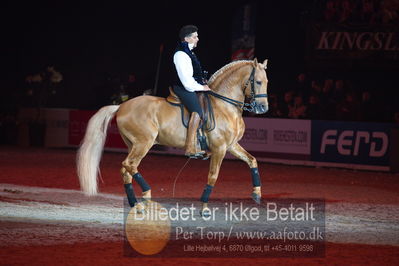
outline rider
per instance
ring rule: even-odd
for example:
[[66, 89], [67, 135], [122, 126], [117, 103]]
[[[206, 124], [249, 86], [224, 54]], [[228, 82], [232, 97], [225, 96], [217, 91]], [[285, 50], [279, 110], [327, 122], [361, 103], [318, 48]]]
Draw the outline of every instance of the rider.
[[198, 35], [198, 28], [193, 25], [186, 25], [181, 28], [179, 33], [180, 41], [176, 48], [173, 58], [176, 71], [176, 77], [173, 88], [175, 93], [181, 100], [181, 101], [191, 114], [185, 145], [185, 155], [194, 158], [200, 158], [204, 156], [205, 152], [198, 149], [197, 146], [197, 132], [203, 113], [196, 92], [203, 91], [209, 91], [210, 89], [206, 84], [200, 62], [192, 50], [196, 47], [199, 40]]

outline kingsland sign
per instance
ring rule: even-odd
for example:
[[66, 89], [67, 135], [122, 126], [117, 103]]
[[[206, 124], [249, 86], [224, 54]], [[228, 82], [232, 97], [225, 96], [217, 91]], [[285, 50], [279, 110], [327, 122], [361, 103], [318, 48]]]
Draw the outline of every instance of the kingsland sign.
[[386, 166], [389, 165], [390, 133], [392, 125], [388, 124], [360, 123], [342, 122], [312, 121], [312, 135], [311, 156], [312, 160], [316, 161], [342, 163]]
[[397, 42], [397, 37], [395, 32], [352, 32], [330, 31], [323, 31], [320, 35], [316, 49], [319, 50], [362, 50], [366, 51], [370, 50], [393, 51], [399, 51], [399, 46]]

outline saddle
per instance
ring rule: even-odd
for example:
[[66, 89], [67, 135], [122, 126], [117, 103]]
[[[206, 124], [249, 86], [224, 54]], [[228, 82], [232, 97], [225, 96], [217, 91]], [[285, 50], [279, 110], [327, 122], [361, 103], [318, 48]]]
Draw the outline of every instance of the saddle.
[[[205, 91], [197, 93], [199, 100], [203, 113], [202, 121], [199, 128], [200, 134], [197, 134], [202, 150], [208, 150], [208, 146], [206, 140], [205, 131], [210, 132], [215, 128], [215, 122], [213, 109], [210, 101], [209, 96]], [[180, 98], [175, 94], [172, 87], [169, 87], [170, 94], [166, 99], [167, 102], [173, 106], [180, 107], [181, 111], [181, 117], [182, 123], [185, 128], [188, 128], [190, 118], [190, 114], [181, 102]]]

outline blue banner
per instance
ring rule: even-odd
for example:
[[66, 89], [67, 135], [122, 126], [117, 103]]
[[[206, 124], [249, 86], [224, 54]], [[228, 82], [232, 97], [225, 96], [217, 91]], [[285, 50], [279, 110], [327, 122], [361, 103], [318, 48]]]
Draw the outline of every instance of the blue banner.
[[391, 124], [348, 122], [318, 121], [312, 121], [311, 132], [312, 136], [311, 153], [311, 157], [312, 161], [340, 163], [385, 166], [389, 166], [390, 142], [390, 134], [392, 126]]

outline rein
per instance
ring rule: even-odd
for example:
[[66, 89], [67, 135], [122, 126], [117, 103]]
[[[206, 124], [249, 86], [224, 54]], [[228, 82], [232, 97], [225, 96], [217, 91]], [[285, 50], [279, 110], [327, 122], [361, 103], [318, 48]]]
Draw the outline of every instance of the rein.
[[241, 109], [245, 108], [244, 106], [250, 104], [246, 103], [232, 99], [216, 93], [212, 91], [209, 91], [208, 94], [220, 99], [235, 106], [240, 108]]
[[[244, 92], [250, 82], [251, 86], [251, 98], [250, 103], [241, 102], [219, 94], [212, 91], [207, 92], [213, 96], [222, 100], [239, 108], [245, 111], [254, 112], [257, 105], [255, 99], [258, 98], [264, 97], [268, 98], [267, 94], [255, 94], [255, 88], [254, 79], [255, 71], [255, 67], [253, 67], [251, 74], [249, 78], [246, 82], [243, 90]], [[246, 108], [249, 107], [251, 108]]]

